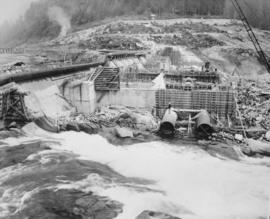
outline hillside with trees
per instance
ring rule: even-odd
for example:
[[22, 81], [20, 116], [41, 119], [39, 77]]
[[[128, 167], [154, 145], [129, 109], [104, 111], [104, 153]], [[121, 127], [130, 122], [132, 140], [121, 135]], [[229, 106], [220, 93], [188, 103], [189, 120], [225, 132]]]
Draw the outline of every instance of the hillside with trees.
[[[45, 39], [51, 39], [57, 37], [61, 29], [59, 24], [51, 20], [48, 15], [48, 11], [50, 7], [57, 6], [61, 7], [70, 18], [71, 26], [74, 28], [107, 18], [121, 16], [136, 16], [140, 18], [148, 18], [150, 14], [154, 14], [159, 18], [167, 18], [189, 16], [187, 17], [197, 16], [201, 16], [225, 18], [239, 18], [233, 7], [230, 0], [75, 0], [41, 0], [33, 3], [23, 16], [14, 24], [5, 23], [1, 25], [0, 40], [0, 44], [5, 45], [11, 42], [14, 44], [29, 43]], [[270, 9], [270, 0], [238, 0], [243, 7], [244, 11], [252, 25], [259, 28], [270, 29], [270, 16], [268, 12]]]

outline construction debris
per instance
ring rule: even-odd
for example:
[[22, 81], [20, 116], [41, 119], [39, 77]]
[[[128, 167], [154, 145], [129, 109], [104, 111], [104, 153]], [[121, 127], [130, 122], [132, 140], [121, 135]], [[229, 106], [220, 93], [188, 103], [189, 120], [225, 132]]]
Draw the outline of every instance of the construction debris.
[[84, 49], [97, 50], [109, 49], [110, 50], [143, 50], [147, 48], [141, 41], [135, 38], [120, 36], [94, 36], [87, 41], [83, 41], [79, 43], [79, 47]]
[[209, 48], [215, 46], [224, 46], [225, 44], [224, 42], [220, 41], [213, 37], [205, 34], [200, 34], [194, 35], [187, 31], [182, 31], [182, 33], [181, 34], [165, 35], [150, 35], [149, 39], [148, 40], [154, 41], [154, 42], [159, 44], [174, 45], [174, 46], [178, 45], [183, 46], [187, 46], [191, 49], [204, 48]]
[[122, 22], [120, 22], [116, 24], [110, 24], [106, 26], [102, 32], [102, 34], [138, 34], [142, 33], [146, 34], [147, 33], [152, 34], [158, 32], [160, 32], [154, 27], [141, 24], [130, 24]]
[[249, 86], [242, 87], [239, 89], [238, 94], [238, 101], [239, 109], [243, 117], [245, 125], [248, 127], [261, 127], [268, 131], [269, 129], [270, 131], [270, 100], [261, 99], [260, 94], [262, 93], [262, 89], [258, 88], [253, 85], [247, 85]]
[[[116, 130], [116, 134], [121, 137], [126, 136], [126, 130], [130, 129], [144, 131], [155, 131], [158, 127], [156, 119], [148, 112], [144, 111], [139, 111], [134, 108], [130, 108], [117, 106], [112, 106], [108, 107], [103, 107], [97, 112], [91, 115], [87, 115], [79, 114], [68, 117], [61, 117], [57, 119], [59, 120], [54, 122], [59, 125], [59, 131], [83, 131], [90, 134], [98, 133], [104, 127], [110, 128], [111, 127], [118, 127]], [[127, 136], [131, 137], [130, 131]]]
[[145, 131], [152, 131], [157, 130], [158, 127], [156, 119], [152, 116], [150, 112], [129, 107], [119, 106], [109, 106], [107, 107], [102, 107], [98, 113], [96, 113], [96, 116], [101, 119], [105, 119], [118, 125], [121, 127], [125, 127]]
[[166, 25], [156, 22], [136, 24], [131, 24], [123, 22], [119, 22], [115, 24], [110, 24], [106, 26], [102, 32], [98, 31], [95, 33], [106, 34], [150, 34], [171, 33], [181, 32], [184, 30], [189, 31], [195, 33], [210, 33], [208, 32], [217, 33], [221, 33], [225, 32], [215, 27], [208, 24], [201, 23], [195, 22], [187, 22], [175, 23], [170, 25], [168, 24]]

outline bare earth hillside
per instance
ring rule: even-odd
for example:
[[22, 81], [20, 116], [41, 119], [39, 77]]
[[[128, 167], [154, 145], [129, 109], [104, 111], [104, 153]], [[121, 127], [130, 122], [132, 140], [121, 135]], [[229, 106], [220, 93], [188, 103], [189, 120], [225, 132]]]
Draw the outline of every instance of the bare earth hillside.
[[[254, 47], [249, 39], [246, 31], [240, 21], [221, 19], [172, 19], [170, 20], [132, 20], [116, 21], [73, 33], [71, 33], [64, 37], [54, 39], [46, 44], [56, 48], [60, 46], [63, 47], [80, 49], [89, 52], [100, 50], [143, 50], [148, 52], [152, 55], [160, 54], [167, 47], [171, 47], [180, 54], [177, 68], [191, 66], [201, 67], [202, 63], [208, 60], [212, 62], [219, 70], [227, 74], [237, 74], [244, 75], [253, 79], [260, 77], [268, 77], [266, 70], [259, 62]], [[270, 55], [270, 47], [269, 43], [270, 37], [270, 32], [254, 29], [265, 52]]]

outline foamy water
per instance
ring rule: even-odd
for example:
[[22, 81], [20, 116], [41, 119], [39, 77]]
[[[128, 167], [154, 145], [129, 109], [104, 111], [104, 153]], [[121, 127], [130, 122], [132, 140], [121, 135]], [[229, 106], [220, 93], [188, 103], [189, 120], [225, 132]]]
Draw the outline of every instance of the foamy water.
[[[252, 218], [267, 217], [269, 205], [270, 168], [257, 162], [250, 162], [253, 160], [247, 160], [240, 162], [216, 158], [195, 147], [173, 146], [165, 143], [157, 142], [146, 143], [125, 147], [117, 147], [110, 144], [103, 138], [97, 135], [91, 136], [83, 133], [67, 132], [56, 136], [62, 139], [62, 144], [61, 149], [68, 150], [80, 155], [85, 159], [96, 161], [108, 165], [124, 176], [143, 178], [157, 182], [151, 188], [163, 191], [165, 193], [144, 192], [140, 192], [121, 186], [113, 186], [108, 188], [96, 189], [101, 195], [106, 195], [125, 204], [124, 213], [119, 216], [118, 219], [134, 218], [143, 210], [147, 209], [161, 211], [186, 218], [206, 218], [210, 219], [237, 218]], [[270, 160], [260, 160], [265, 164], [270, 164]]]
[[[132, 219], [145, 210], [151, 210], [164, 212], [187, 219], [245, 219], [266, 218], [269, 212], [270, 170], [270, 159], [243, 158], [240, 162], [213, 157], [204, 151], [194, 146], [172, 145], [162, 142], [141, 143], [135, 145], [122, 147], [109, 144], [106, 139], [100, 136], [74, 132], [66, 132], [59, 134], [52, 134], [51, 137], [61, 142], [61, 144], [53, 146], [55, 150], [62, 151], [69, 151], [79, 155], [84, 159], [98, 162], [109, 166], [119, 173], [127, 177], [136, 177], [154, 181], [150, 184], [141, 185], [129, 183], [129, 185], [107, 181], [97, 174], [92, 174], [84, 180], [67, 185], [66, 182], [59, 181], [58, 188], [74, 188], [81, 189], [85, 191], [93, 191], [102, 196], [107, 196], [124, 204], [123, 213], [118, 216], [117, 219]], [[47, 134], [43, 132], [36, 132], [36, 136], [49, 138]], [[15, 143], [15, 139], [7, 139], [5, 143]]]

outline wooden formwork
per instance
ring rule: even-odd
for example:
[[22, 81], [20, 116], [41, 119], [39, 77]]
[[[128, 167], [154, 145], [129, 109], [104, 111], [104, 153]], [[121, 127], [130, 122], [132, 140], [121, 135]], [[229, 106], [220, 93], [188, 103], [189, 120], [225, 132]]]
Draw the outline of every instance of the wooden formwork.
[[[168, 73], [165, 74], [165, 79], [169, 86], [175, 83], [176, 83], [175, 86], [181, 82], [186, 78], [190, 78], [194, 79], [199, 82], [212, 83], [219, 83], [220, 79], [220, 77], [217, 72], [213, 72], [195, 71], [187, 71], [183, 72], [179, 72], [178, 74]], [[130, 82], [135, 81], [151, 81], [155, 79], [159, 74], [160, 73], [154, 72], [125, 72], [123, 75], [122, 80], [124, 81], [129, 80]]]
[[235, 108], [234, 91], [221, 91], [199, 90], [186, 91], [178, 90], [158, 90], [156, 93], [156, 104], [157, 114], [160, 118], [163, 114], [165, 109], [168, 107], [169, 103], [171, 103], [172, 107], [178, 109], [182, 109], [199, 110], [203, 109], [207, 110], [210, 114], [214, 114], [219, 116], [221, 118], [227, 118], [228, 116], [232, 117], [234, 116]]

